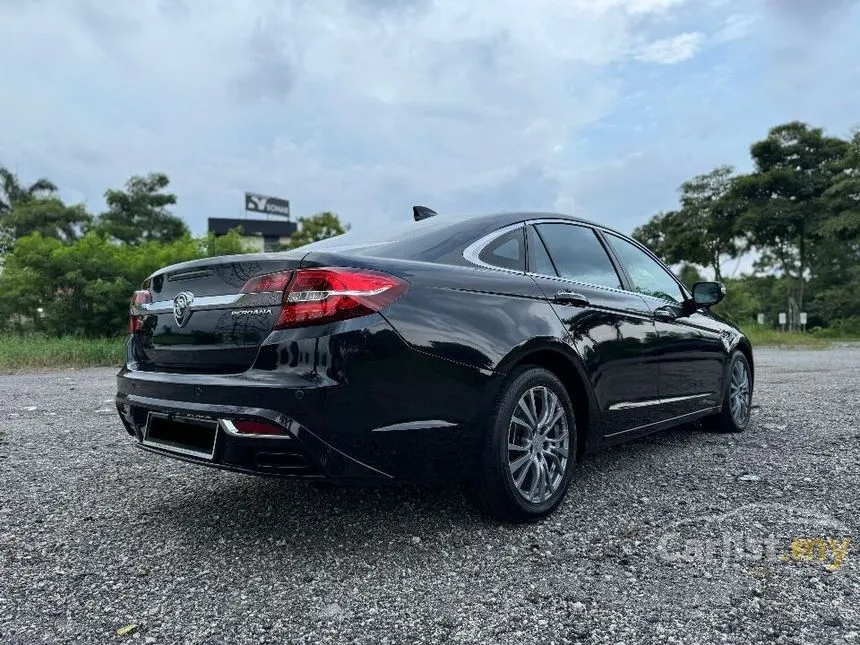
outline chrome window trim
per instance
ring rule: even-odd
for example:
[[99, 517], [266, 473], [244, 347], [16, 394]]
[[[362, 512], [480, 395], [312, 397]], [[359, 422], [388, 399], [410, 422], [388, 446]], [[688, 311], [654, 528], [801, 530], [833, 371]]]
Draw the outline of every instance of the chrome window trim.
[[[686, 287], [668, 267], [649, 249], [634, 239], [603, 227], [599, 227], [599, 230], [607, 236], [612, 236], [627, 241], [657, 262], [657, 263], [676, 283], [686, 300], [690, 300], [692, 295]], [[656, 301], [676, 305], [684, 304], [673, 300], [669, 300], [648, 294], [633, 292], [645, 298], [649, 298]]]
[[[526, 273], [531, 276], [561, 281], [572, 284], [626, 294], [642, 295], [636, 292], [632, 292], [619, 287], [610, 287], [586, 282], [556, 275], [548, 275], [531, 272]], [[543, 218], [535, 220], [529, 220], [523, 223], [527, 226], [544, 223], [558, 223], [591, 229], [592, 231], [601, 230], [597, 226], [582, 222], [578, 222], [562, 219]], [[615, 266], [608, 252], [607, 258], [615, 271]], [[600, 245], [600, 240], [596, 237]]]
[[499, 237], [519, 228], [525, 233], [525, 222], [520, 222], [496, 230], [480, 238], [465, 248], [462, 255], [465, 260], [470, 263], [479, 267], [488, 269], [521, 275], [526, 275], [525, 270], [521, 271], [488, 264], [479, 259], [480, 254], [486, 246]]
[[679, 287], [684, 295], [690, 297], [688, 291], [669, 268], [649, 250], [631, 238], [601, 225], [561, 218], [544, 217], [536, 219], [526, 220], [497, 230], [480, 238], [468, 246], [463, 252], [463, 258], [468, 262], [482, 268], [509, 273], [556, 280], [567, 283], [631, 295], [647, 298], [658, 302], [676, 305], [683, 304], [678, 302], [663, 299], [636, 291], [594, 284], [560, 276], [540, 274], [528, 271], [523, 272], [492, 265], [483, 262], [478, 257], [483, 248], [498, 237], [518, 228], [525, 228], [530, 225], [545, 223], [555, 223], [588, 228], [593, 231], [631, 241], [635, 246], [657, 261], [660, 266], [669, 274]]

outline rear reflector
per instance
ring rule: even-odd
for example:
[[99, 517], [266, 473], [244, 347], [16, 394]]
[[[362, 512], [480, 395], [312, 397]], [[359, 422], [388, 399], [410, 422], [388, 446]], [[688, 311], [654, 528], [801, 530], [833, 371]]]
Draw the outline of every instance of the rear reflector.
[[283, 428], [277, 425], [265, 422], [244, 420], [232, 420], [228, 421], [224, 420], [224, 425], [237, 434], [256, 435], [261, 435], [284, 436], [288, 435], [287, 431]]
[[393, 276], [369, 270], [345, 268], [315, 268], [297, 270], [286, 291], [283, 304], [275, 329], [279, 329], [315, 325], [358, 317], [377, 312], [392, 303], [408, 289], [407, 283]]

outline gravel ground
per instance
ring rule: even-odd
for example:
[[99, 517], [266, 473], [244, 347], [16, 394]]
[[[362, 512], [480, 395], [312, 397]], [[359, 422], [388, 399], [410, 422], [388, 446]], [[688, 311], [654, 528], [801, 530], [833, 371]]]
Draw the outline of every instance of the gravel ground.
[[[860, 346], [823, 351], [759, 350], [754, 423], [744, 435], [710, 434], [692, 426], [661, 433], [585, 458], [567, 501], [555, 516], [536, 526], [499, 526], [476, 515], [457, 489], [322, 490], [300, 483], [261, 479], [200, 468], [139, 452], [121, 427], [112, 407], [114, 369], [76, 370], [37, 375], [0, 376], [0, 642], [5, 644], [58, 643], [493, 643], [860, 643], [860, 559], [857, 540], [860, 468]], [[817, 536], [833, 539], [834, 551], [791, 552], [791, 539]], [[132, 635], [119, 637], [117, 630], [129, 625]]]

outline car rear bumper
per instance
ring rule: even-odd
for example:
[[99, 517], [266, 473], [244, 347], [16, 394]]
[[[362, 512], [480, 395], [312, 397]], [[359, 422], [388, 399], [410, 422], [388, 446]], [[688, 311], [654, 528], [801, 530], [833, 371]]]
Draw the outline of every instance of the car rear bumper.
[[[253, 474], [311, 479], [382, 481], [393, 479], [390, 475], [350, 457], [331, 446], [295, 421], [275, 410], [162, 399], [120, 392], [116, 398], [117, 410], [128, 433], [135, 438], [140, 448], [146, 451], [212, 467]], [[183, 450], [181, 444], [171, 446], [147, 441], [146, 431], [148, 418], [154, 413], [183, 421], [187, 419], [211, 422], [216, 427], [210, 457], [193, 453], [198, 451]], [[283, 436], [242, 435], [230, 430], [229, 422], [236, 420], [262, 421], [284, 428]], [[129, 376], [120, 376], [128, 384]]]
[[[332, 335], [300, 338], [301, 330], [271, 334], [251, 369], [238, 374], [193, 374], [146, 370], [135, 364], [133, 342], [129, 346], [127, 365], [118, 373], [116, 405], [124, 426], [144, 450], [200, 464], [249, 473], [348, 482], [420, 481], [466, 476], [472, 471], [479, 446], [475, 426], [489, 378], [478, 370], [424, 354], [408, 346], [381, 317], [341, 326]], [[152, 415], [217, 425], [211, 453], [177, 450], [175, 446], [146, 442], [147, 419]], [[268, 422], [284, 430], [283, 436], [244, 436], [229, 431], [226, 422], [239, 420]]]

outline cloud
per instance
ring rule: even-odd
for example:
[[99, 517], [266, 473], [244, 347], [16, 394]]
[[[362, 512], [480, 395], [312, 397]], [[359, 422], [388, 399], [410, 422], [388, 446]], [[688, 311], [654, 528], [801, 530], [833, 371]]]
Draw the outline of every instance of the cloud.
[[686, 61], [694, 57], [700, 49], [705, 39], [704, 35], [698, 32], [680, 34], [676, 36], [655, 41], [650, 43], [643, 47], [637, 56], [638, 60], [668, 65], [675, 64]]
[[[834, 115], [835, 128], [860, 110], [851, 71], [859, 63], [849, 21], [824, 44], [803, 63], [803, 79], [814, 79], [815, 93], [786, 102], [783, 89], [799, 73], [774, 54], [786, 46], [784, 23], [753, 2], [738, 16], [736, 4], [685, 0], [478, 0], [467, 3], [450, 0], [247, 0], [143, 0], [133, 3], [106, 3], [91, 0], [0, 2], [0, 57], [19, 63], [4, 68], [4, 101], [0, 102], [0, 162], [18, 168], [24, 177], [50, 176], [68, 196], [85, 197], [93, 211], [101, 210], [104, 189], [121, 186], [131, 174], [166, 171], [179, 198], [178, 212], [200, 233], [207, 217], [241, 215], [243, 190], [288, 197], [296, 215], [335, 209], [357, 228], [381, 227], [408, 216], [413, 202], [452, 211], [530, 208], [570, 210], [621, 226], [674, 203], [676, 186], [691, 172], [706, 172], [709, 164], [743, 163], [752, 137], [793, 116], [790, 106], [802, 105], [801, 115], [813, 121]], [[841, 73], [830, 69], [841, 55]]]
[[858, 0], [767, 0], [767, 5], [771, 12], [781, 17], [788, 18], [800, 25], [806, 27], [816, 27], [835, 19], [835, 15], [839, 13], [845, 13], [850, 9], [858, 5]]
[[712, 34], [709, 40], [710, 43], [719, 44], [729, 43], [736, 40], [744, 38], [750, 34], [758, 21], [758, 17], [754, 14], [731, 14], [724, 22], [721, 28]]
[[293, 87], [297, 74], [294, 54], [289, 51], [289, 43], [281, 42], [274, 31], [258, 25], [247, 39], [243, 59], [247, 60], [247, 66], [234, 76], [232, 83], [239, 96], [244, 100], [271, 99], [283, 99], [289, 94]]

